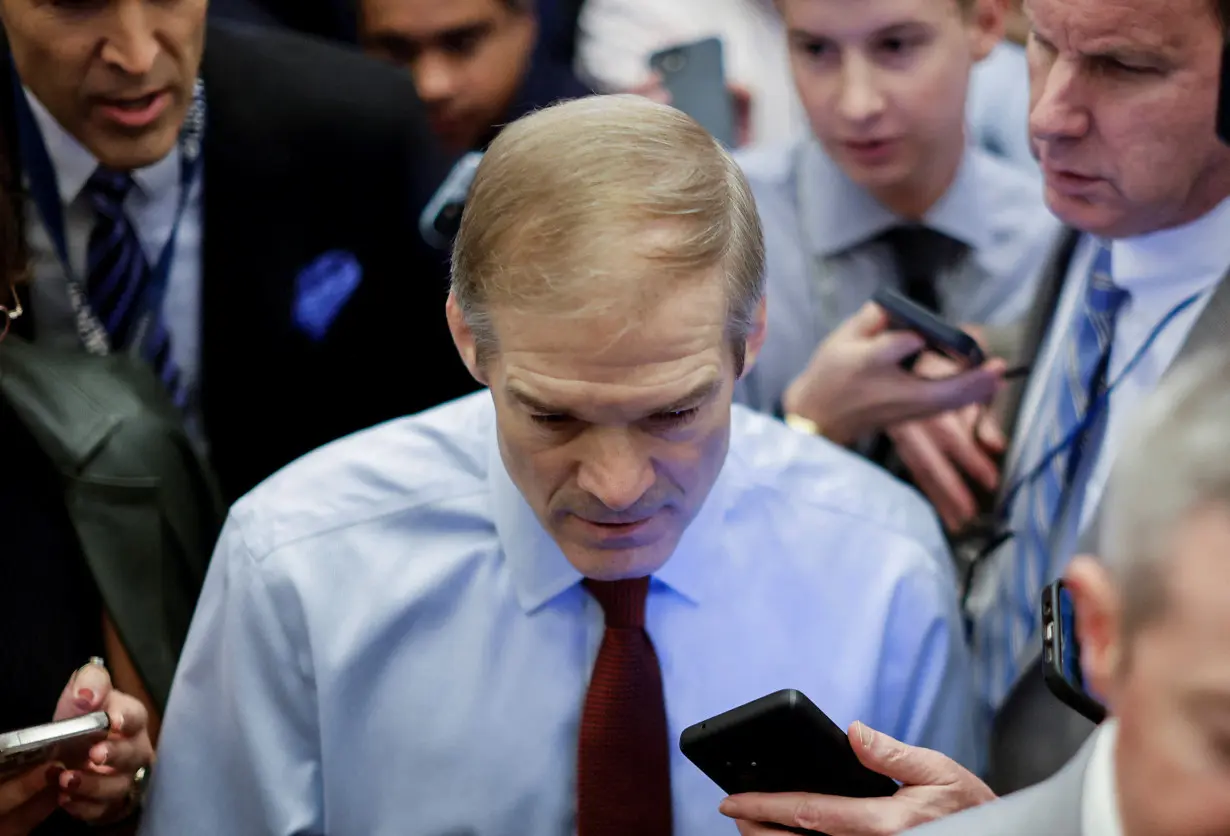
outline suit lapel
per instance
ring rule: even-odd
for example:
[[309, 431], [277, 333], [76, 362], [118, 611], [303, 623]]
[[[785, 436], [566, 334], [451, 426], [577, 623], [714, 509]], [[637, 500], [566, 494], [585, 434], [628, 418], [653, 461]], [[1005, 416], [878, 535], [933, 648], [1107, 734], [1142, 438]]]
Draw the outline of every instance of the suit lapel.
[[[1039, 281], [1035, 303], [1028, 314], [1024, 330], [1024, 343], [1020, 358], [1021, 364], [1032, 368], [1036, 363], [1038, 354], [1047, 335], [1064, 286], [1074, 252], [1081, 236], [1079, 232], [1066, 228], [1053, 246], [1052, 254]], [[1009, 388], [1005, 395], [1004, 415], [1005, 419], [1004, 432], [1009, 439], [1014, 437], [1024, 395], [1031, 375]]]

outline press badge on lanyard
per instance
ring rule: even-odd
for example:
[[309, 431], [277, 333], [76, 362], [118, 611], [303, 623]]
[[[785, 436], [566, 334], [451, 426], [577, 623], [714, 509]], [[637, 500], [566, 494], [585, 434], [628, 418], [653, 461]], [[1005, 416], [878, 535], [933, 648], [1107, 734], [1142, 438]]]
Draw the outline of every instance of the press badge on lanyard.
[[[90, 305], [85, 284], [74, 272], [69, 259], [62, 206], [56, 173], [18, 74], [14, 67], [11, 72], [20, 152], [30, 183], [31, 194], [54, 246], [65, 277], [69, 299], [73, 309], [76, 328], [83, 347], [92, 354], [104, 355], [112, 352], [110, 336]], [[140, 304], [140, 312], [129, 349], [146, 357], [145, 345], [152, 331], [151, 322], [160, 312], [165, 295], [180, 225], [187, 208], [191, 188], [200, 168], [206, 119], [205, 85], [199, 78], [194, 85], [193, 98], [178, 138], [181, 161], [180, 192], [174, 223], [157, 262], [150, 271]]]

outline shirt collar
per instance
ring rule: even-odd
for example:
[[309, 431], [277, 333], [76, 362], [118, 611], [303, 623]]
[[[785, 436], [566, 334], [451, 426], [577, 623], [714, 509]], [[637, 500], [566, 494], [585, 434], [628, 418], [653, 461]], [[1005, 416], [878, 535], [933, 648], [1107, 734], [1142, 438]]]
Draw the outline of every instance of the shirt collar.
[[[67, 132], [28, 88], [23, 88], [56, 174], [57, 184], [62, 205], [67, 206], [75, 201], [99, 165], [97, 159], [77, 139]], [[177, 187], [179, 171], [179, 148], [176, 142], [170, 154], [155, 163], [132, 172], [134, 182], [139, 190], [147, 196], [162, 194]]]
[[[798, 154], [800, 217], [806, 219], [804, 234], [811, 253], [822, 256], [834, 255], [868, 241], [892, 227], [907, 222], [881, 204], [864, 188], [852, 181], [828, 155], [813, 137], [800, 143]], [[978, 159], [967, 146], [952, 185], [923, 218], [925, 225], [964, 243], [975, 251], [988, 247], [992, 241], [988, 212], [983, 209], [985, 198], [978, 186]]]
[[1106, 722], [1095, 732], [1098, 736], [1094, 743], [1094, 749], [1085, 773], [1081, 815], [1083, 836], [1123, 836], [1117, 792], [1114, 759], [1117, 730], [1117, 720], [1111, 719]]
[[1116, 284], [1131, 292], [1135, 296], [1159, 286], [1175, 287], [1176, 277], [1185, 277], [1193, 283], [1193, 291], [1216, 283], [1230, 264], [1224, 242], [1230, 238], [1230, 197], [1196, 220], [1183, 226], [1111, 242], [1112, 262], [1112, 276]]
[[[492, 504], [492, 515], [501, 549], [509, 564], [515, 593], [520, 604], [527, 613], [534, 611], [581, 581], [584, 577], [567, 559], [558, 545], [543, 527], [508, 473], [501, 456], [497, 422], [493, 419], [490, 427], [488, 470]], [[724, 548], [721, 533], [727, 508], [729, 466], [724, 466], [704, 504], [684, 533], [673, 555], [653, 576], [691, 603], [701, 603], [709, 586], [712, 572], [717, 571]]]

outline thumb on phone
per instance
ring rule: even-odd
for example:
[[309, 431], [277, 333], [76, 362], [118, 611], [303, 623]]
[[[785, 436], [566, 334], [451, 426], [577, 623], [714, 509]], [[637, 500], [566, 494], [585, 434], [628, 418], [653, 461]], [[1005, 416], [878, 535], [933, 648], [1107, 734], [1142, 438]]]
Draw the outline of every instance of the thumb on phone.
[[961, 766], [939, 752], [907, 745], [887, 735], [869, 728], [860, 722], [856, 722], [848, 729], [848, 737], [856, 755], [861, 763], [870, 769], [893, 779], [906, 786], [931, 786], [951, 783], [964, 770]]

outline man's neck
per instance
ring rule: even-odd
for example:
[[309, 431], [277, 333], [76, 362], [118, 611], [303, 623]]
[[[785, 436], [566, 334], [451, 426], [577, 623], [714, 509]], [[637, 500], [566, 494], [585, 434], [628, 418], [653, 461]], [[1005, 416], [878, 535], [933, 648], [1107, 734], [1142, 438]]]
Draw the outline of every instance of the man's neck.
[[921, 165], [911, 178], [889, 187], [870, 190], [877, 201], [896, 215], [906, 220], [919, 221], [944, 197], [955, 182], [965, 155], [964, 135], [963, 131], [958, 142], [934, 164]]

